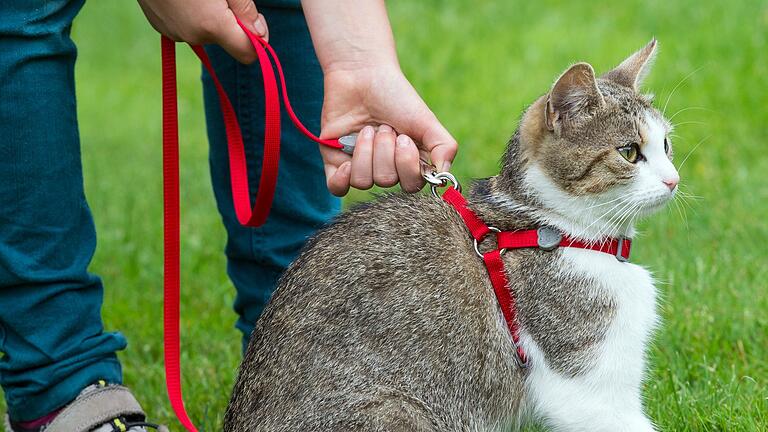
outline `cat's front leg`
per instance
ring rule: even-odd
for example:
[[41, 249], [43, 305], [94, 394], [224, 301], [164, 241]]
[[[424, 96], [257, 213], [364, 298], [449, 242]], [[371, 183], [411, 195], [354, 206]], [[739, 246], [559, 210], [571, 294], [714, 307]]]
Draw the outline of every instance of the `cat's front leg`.
[[626, 428], [622, 430], [631, 431], [653, 432], [657, 430], [649, 419], [641, 412], [630, 415], [627, 424]]
[[577, 416], [573, 412], [569, 414], [561, 411], [557, 414], [548, 416], [545, 422], [553, 431], [572, 432], [653, 432], [657, 430], [649, 419], [641, 411], [623, 412], [615, 407], [594, 407], [583, 407]]
[[652, 432], [656, 430], [651, 422], [643, 412], [639, 389], [639, 385], [617, 385], [617, 380], [606, 381], [595, 372], [569, 377], [552, 370], [543, 362], [531, 368], [527, 381], [527, 392], [532, 414], [540, 419], [554, 431], [573, 432]]

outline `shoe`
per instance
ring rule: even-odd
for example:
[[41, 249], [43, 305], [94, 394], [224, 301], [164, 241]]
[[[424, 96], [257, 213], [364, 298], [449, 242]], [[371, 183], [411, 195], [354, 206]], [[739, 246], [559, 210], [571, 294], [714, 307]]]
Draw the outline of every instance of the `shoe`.
[[152, 429], [162, 432], [168, 432], [167, 427], [146, 422], [146, 416], [136, 399], [127, 388], [121, 385], [108, 384], [101, 379], [98, 383], [89, 386], [82, 390], [75, 400], [63, 408], [46, 423], [32, 427], [24, 427], [16, 422], [11, 422], [7, 415], [5, 421], [5, 432], [147, 432]]

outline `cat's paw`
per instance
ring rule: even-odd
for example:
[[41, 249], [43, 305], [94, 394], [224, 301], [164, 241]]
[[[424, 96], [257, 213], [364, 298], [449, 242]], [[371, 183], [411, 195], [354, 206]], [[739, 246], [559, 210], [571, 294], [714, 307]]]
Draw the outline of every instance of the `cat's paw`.
[[626, 432], [656, 432], [657, 430], [653, 424], [648, 418], [641, 414], [633, 416], [622, 430]]

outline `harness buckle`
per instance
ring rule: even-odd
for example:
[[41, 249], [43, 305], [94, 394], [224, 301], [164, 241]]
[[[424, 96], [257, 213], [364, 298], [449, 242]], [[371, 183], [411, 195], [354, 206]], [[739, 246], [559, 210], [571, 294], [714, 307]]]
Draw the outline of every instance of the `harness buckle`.
[[[474, 249], [477, 255], [481, 258], [483, 258], [483, 254], [479, 249], [479, 243], [483, 240], [492, 232], [497, 234], [501, 232], [501, 230], [495, 227], [490, 226], [487, 228], [491, 231], [479, 240], [474, 238], [473, 243]], [[500, 248], [500, 254], [504, 254], [507, 250], [506, 248], [502, 248], [501, 250]]]
[[551, 251], [555, 249], [560, 246], [563, 237], [561, 232], [555, 228], [550, 226], [545, 225], [537, 229], [537, 243], [539, 248], [545, 251]]
[[628, 239], [624, 237], [618, 237], [617, 242], [617, 248], [615, 256], [618, 261], [621, 262], [629, 262], [628, 258], [624, 257], [622, 252], [623, 252], [624, 241]]

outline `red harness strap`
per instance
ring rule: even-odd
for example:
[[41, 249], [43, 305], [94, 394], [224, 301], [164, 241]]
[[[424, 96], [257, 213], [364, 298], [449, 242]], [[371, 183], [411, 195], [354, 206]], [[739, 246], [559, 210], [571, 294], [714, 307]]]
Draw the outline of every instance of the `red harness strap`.
[[[631, 240], [622, 238], [618, 239], [612, 238], [596, 243], [590, 243], [575, 239], [563, 234], [557, 247], [570, 247], [588, 249], [609, 254], [614, 256], [621, 261], [629, 261], [631, 246]], [[540, 247], [538, 230], [528, 230], [524, 231], [515, 231], [511, 232], [507, 231], [497, 233], [498, 248], [503, 249], [510, 249]], [[621, 253], [619, 253], [619, 245], [621, 245]]]
[[[498, 302], [517, 353], [517, 360], [520, 367], [527, 367], [528, 359], [525, 352], [520, 343], [520, 326], [517, 314], [515, 299], [510, 288], [502, 256], [505, 251], [510, 249], [542, 247], [541, 230], [501, 231], [487, 225], [469, 208], [466, 199], [453, 187], [448, 187], [441, 198], [451, 205], [461, 216], [474, 240], [477, 253], [481, 255], [489, 275]], [[558, 233], [559, 239], [546, 250], [558, 247], [571, 247], [587, 249], [607, 253], [613, 255], [620, 261], [628, 261], [630, 253], [631, 240], [622, 238], [618, 239], [613, 238], [594, 244], [581, 241]], [[481, 253], [476, 245], [492, 232], [496, 232], [497, 247], [489, 252]]]
[[[262, 170], [255, 202], [251, 207], [245, 151], [240, 129], [233, 107], [220, 82], [204, 49], [198, 45], [192, 48], [210, 74], [218, 94], [227, 137], [232, 193], [236, 215], [240, 224], [257, 228], [266, 221], [271, 207], [277, 181], [280, 150], [280, 92], [274, 72], [277, 68], [285, 109], [296, 127], [312, 141], [334, 148], [342, 148], [337, 140], [324, 140], [317, 137], [303, 126], [290, 105], [282, 67], [273, 49], [262, 39], [252, 33], [238, 20], [239, 24], [253, 45], [262, 71], [265, 96], [265, 131]], [[172, 407], [183, 426], [191, 432], [197, 432], [185, 409], [182, 394], [180, 363], [179, 321], [180, 279], [179, 259], [180, 255], [178, 121], [175, 52], [175, 42], [162, 36], [163, 154], [164, 235], [164, 349], [167, 390]]]

